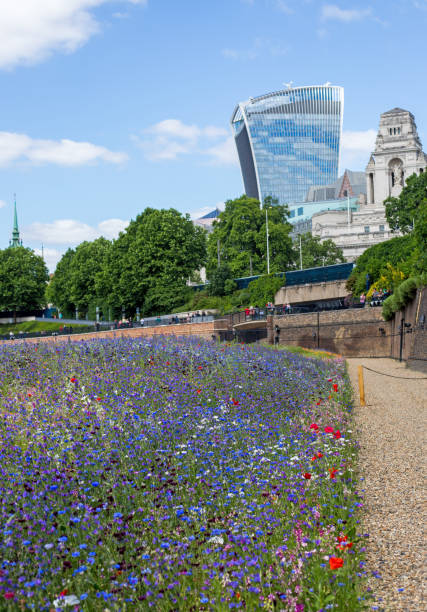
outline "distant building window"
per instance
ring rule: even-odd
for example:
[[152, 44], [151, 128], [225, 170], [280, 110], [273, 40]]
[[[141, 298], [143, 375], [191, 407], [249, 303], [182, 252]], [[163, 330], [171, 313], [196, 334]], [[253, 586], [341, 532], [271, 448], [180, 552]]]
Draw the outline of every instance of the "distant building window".
[[371, 232], [370, 231], [370, 226], [365, 226], [364, 228], [364, 232], [367, 233]]
[[295, 210], [291, 210], [290, 213], [290, 218], [296, 217], [295, 216]]
[[422, 168], [420, 168], [419, 172], [420, 170], [420, 173], [423, 173], [424, 169]]
[[348, 193], [347, 189], [346, 191], [345, 189], [343, 193], [344, 197], [347, 197]]
[[393, 131], [392, 132], [392, 128], [389, 128], [389, 134], [392, 135]]
[[299, 207], [297, 212], [298, 216], [304, 215], [303, 214], [303, 207]]
[[397, 131], [395, 127], [394, 129], [394, 134], [395, 136]]
[[379, 230], [380, 232], [384, 232], [385, 226], [383, 225], [379, 225]]
[[396, 129], [398, 130], [398, 134], [402, 133], [401, 132], [401, 128], [399, 127]]

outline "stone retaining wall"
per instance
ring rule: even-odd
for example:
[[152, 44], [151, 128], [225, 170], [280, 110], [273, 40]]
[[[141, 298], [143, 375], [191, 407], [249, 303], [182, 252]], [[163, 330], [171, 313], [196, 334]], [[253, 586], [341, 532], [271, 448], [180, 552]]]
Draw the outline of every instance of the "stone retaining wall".
[[[364, 309], [350, 309], [315, 313], [273, 316], [268, 319], [269, 341], [274, 343], [274, 338], [278, 335], [281, 344], [297, 345], [309, 348], [317, 348], [348, 356], [389, 357], [391, 349], [391, 324], [383, 320], [380, 308], [365, 307]], [[276, 331], [276, 325], [280, 330], [279, 335]]]

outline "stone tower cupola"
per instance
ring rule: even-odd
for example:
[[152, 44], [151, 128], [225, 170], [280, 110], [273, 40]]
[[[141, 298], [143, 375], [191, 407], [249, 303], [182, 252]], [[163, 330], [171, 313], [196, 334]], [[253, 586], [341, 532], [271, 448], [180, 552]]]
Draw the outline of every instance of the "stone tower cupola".
[[409, 111], [399, 108], [395, 108], [380, 115], [380, 122], [375, 147], [366, 169], [368, 204], [382, 204], [385, 199], [390, 196], [398, 197], [408, 177], [413, 174], [424, 172], [427, 166], [427, 156], [423, 153], [421, 142], [418, 135], [414, 117]]

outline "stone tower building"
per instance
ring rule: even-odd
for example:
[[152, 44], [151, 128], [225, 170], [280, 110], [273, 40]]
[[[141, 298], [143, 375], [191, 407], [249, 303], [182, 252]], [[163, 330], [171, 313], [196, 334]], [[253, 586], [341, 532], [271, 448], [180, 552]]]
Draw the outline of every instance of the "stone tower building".
[[424, 171], [427, 165], [427, 159], [423, 151], [418, 135], [414, 117], [410, 112], [399, 108], [395, 108], [382, 114], [380, 118], [380, 123], [374, 152], [372, 154], [366, 169], [367, 189], [367, 198], [368, 204], [382, 203], [389, 196], [399, 196], [407, 178], [414, 173], [418, 174]]
[[366, 186], [367, 200], [365, 204], [361, 204], [357, 212], [349, 211], [324, 211], [312, 216], [312, 233], [324, 239], [330, 238], [343, 249], [344, 255], [348, 261], [353, 261], [369, 247], [389, 239], [396, 235], [391, 232], [385, 216], [384, 200], [390, 196], [399, 197], [408, 177], [414, 174], [418, 175], [427, 170], [427, 156], [423, 153], [414, 118], [411, 112], [399, 108], [395, 108], [380, 115], [380, 122], [374, 150], [370, 157], [366, 170]]

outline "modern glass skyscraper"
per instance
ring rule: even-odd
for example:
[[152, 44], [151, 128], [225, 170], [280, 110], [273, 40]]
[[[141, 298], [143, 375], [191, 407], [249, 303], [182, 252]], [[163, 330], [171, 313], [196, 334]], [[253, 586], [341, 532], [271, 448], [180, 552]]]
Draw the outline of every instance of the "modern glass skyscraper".
[[344, 92], [342, 87], [326, 84], [322, 86], [312, 86], [292, 88], [264, 95], [239, 104], [232, 115], [231, 122], [241, 167], [246, 194], [263, 202], [265, 197], [271, 196], [278, 199], [281, 204], [304, 201], [308, 190], [312, 185], [327, 185], [337, 180], [343, 112]]

